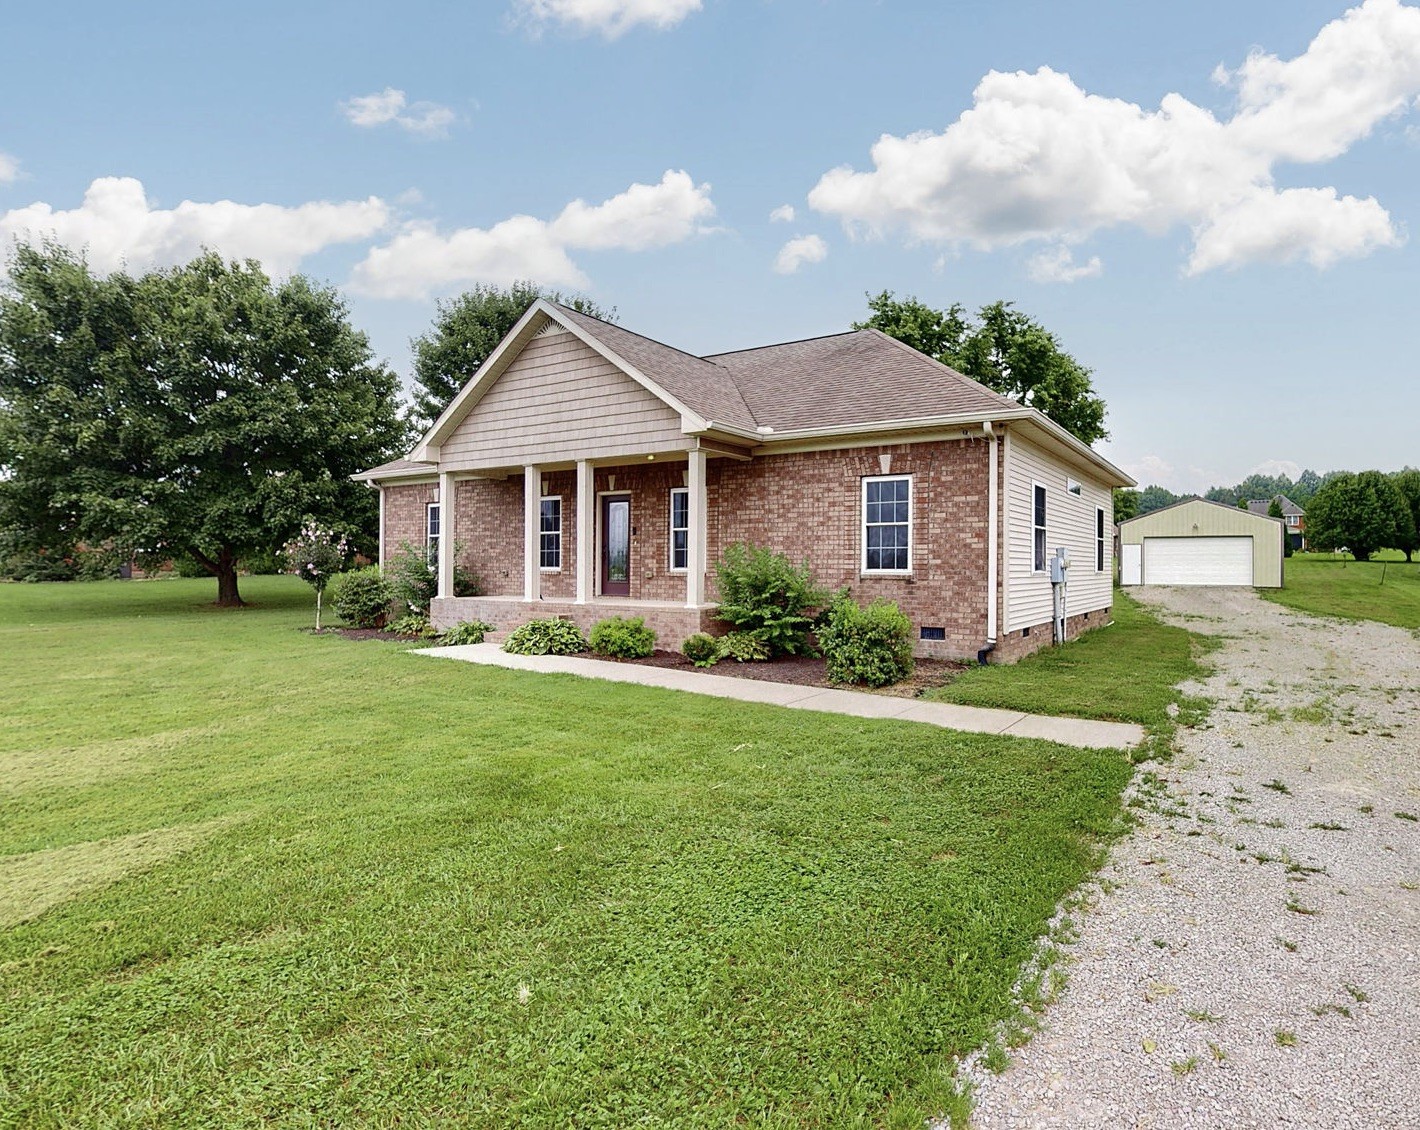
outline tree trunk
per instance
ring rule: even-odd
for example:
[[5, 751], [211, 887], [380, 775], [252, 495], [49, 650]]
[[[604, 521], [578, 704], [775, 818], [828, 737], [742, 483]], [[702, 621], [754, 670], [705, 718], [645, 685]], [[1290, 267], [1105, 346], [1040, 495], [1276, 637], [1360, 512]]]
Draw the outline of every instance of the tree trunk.
[[235, 556], [230, 547], [224, 546], [216, 560], [212, 563], [218, 583], [218, 595], [215, 604], [220, 607], [240, 607], [245, 603], [239, 595]]

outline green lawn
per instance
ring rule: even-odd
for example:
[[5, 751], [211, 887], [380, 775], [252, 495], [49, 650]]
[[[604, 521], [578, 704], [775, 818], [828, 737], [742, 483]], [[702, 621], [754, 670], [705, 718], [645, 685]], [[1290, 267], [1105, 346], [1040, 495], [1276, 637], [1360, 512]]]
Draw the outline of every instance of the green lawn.
[[1296, 555], [1285, 561], [1284, 588], [1258, 590], [1267, 599], [1309, 613], [1353, 619], [1367, 619], [1412, 629], [1420, 628], [1420, 563], [1404, 563], [1403, 554], [1387, 551], [1378, 561], [1364, 562], [1318, 554]]
[[1128, 595], [1116, 589], [1113, 595], [1113, 623], [1059, 647], [1047, 647], [1014, 664], [970, 668], [947, 686], [931, 692], [931, 697], [944, 701], [1037, 713], [1140, 723], [1151, 735], [1144, 752], [1166, 753], [1176, 726], [1168, 708], [1177, 704], [1182, 721], [1195, 719], [1206, 704], [1187, 698], [1174, 689], [1176, 684], [1206, 675], [1205, 656], [1213, 645], [1208, 638], [1165, 624]]
[[642, 688], [504, 671], [408, 655], [401, 646], [308, 634], [309, 591], [285, 577], [243, 580], [251, 610], [213, 611], [210, 581], [0, 587], [0, 1126], [57, 1126], [912, 1127], [954, 1105], [951, 1057], [984, 1042], [993, 1023], [1011, 1014], [1011, 986], [1058, 901], [1085, 877], [1120, 824], [1118, 793], [1131, 771], [1119, 754], [749, 705]]

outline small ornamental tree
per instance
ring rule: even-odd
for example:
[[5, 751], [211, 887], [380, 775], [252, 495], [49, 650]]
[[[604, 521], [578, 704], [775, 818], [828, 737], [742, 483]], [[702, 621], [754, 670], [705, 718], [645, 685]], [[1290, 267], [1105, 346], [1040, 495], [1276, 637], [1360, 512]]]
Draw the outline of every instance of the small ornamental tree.
[[320, 529], [313, 523], [307, 522], [298, 535], [283, 547], [282, 554], [287, 570], [309, 584], [316, 592], [316, 630], [320, 632], [322, 599], [324, 591], [332, 576], [340, 572], [349, 554], [349, 546], [344, 536]]

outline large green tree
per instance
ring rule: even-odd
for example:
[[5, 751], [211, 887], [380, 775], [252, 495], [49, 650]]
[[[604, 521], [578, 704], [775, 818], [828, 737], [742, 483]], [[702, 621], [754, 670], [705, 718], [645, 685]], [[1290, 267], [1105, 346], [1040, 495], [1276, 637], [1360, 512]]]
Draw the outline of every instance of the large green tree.
[[1330, 550], [1345, 547], [1360, 561], [1367, 561], [1375, 551], [1385, 548], [1402, 548], [1414, 535], [1415, 521], [1400, 488], [1393, 478], [1379, 471], [1366, 471], [1356, 474], [1346, 472], [1329, 477], [1311, 501], [1307, 511], [1307, 534], [1309, 542], [1318, 548]]
[[1056, 336], [1008, 302], [1000, 301], [983, 306], [974, 318], [959, 303], [940, 311], [914, 298], [898, 299], [889, 290], [868, 297], [870, 316], [852, 327], [878, 329], [1016, 401], [1037, 409], [1089, 445], [1107, 437], [1105, 402], [1094, 392], [1090, 370], [1062, 349]]
[[418, 426], [426, 427], [439, 417], [459, 390], [473, 378], [494, 349], [538, 297], [564, 304], [583, 313], [606, 320], [615, 320], [615, 311], [606, 311], [587, 298], [566, 296], [525, 281], [506, 287], [479, 285], [453, 299], [437, 303], [434, 324], [428, 332], [413, 339], [414, 412]]
[[398, 379], [374, 359], [364, 335], [354, 330], [336, 293], [298, 276], [274, 284], [255, 262], [229, 263], [210, 253], [184, 266], [136, 277], [121, 273], [98, 277], [71, 251], [21, 247], [10, 260], [8, 288], [0, 295], [0, 404], [9, 420], [0, 434], [0, 521], [34, 540], [110, 544], [159, 557], [190, 555], [218, 580], [218, 604], [240, 605], [236, 566], [239, 556], [276, 550], [307, 518], [366, 542], [377, 521], [372, 494], [349, 476], [400, 451], [408, 435], [398, 409]]
[[1407, 561], [1411, 561], [1416, 550], [1420, 550], [1420, 469], [1407, 467], [1391, 476], [1405, 502], [1411, 518], [1411, 524], [1407, 531], [1408, 535], [1403, 542], [1394, 547], [1405, 552]]

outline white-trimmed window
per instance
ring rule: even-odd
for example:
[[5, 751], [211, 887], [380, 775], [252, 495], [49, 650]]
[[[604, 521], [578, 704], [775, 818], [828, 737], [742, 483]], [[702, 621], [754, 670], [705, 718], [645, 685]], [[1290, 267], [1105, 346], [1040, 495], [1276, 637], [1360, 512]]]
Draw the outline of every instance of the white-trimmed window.
[[430, 560], [437, 560], [439, 540], [441, 531], [441, 506], [439, 502], [432, 502], [427, 505], [426, 516], [426, 550]]
[[685, 572], [688, 568], [689, 536], [689, 488], [671, 488], [669, 500], [669, 536], [670, 554], [669, 567], [672, 572]]
[[1300, 520], [1298, 515], [1288, 515], [1286, 518], [1286, 524], [1290, 527], [1295, 528], [1299, 526]]
[[1105, 510], [1097, 507], [1096, 514], [1096, 571], [1101, 572], [1105, 571], [1106, 555], [1106, 523]]
[[863, 481], [863, 551], [862, 568], [865, 573], [909, 573], [911, 568], [911, 542], [912, 478], [908, 475], [864, 477]]
[[1033, 571], [1044, 572], [1047, 566], [1047, 488], [1039, 483], [1034, 483], [1032, 493], [1033, 565]]
[[561, 567], [562, 527], [562, 507], [561, 496], [543, 496], [540, 501], [539, 560], [540, 568], [545, 571], [559, 571]]

